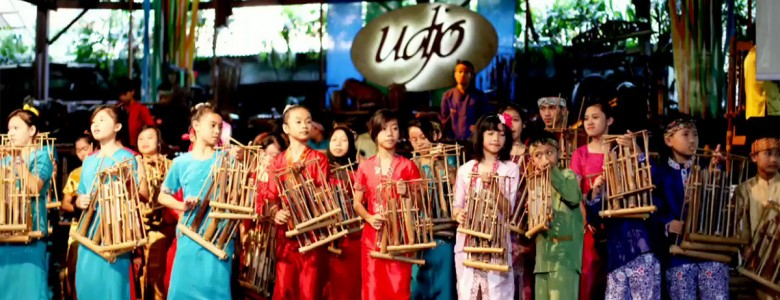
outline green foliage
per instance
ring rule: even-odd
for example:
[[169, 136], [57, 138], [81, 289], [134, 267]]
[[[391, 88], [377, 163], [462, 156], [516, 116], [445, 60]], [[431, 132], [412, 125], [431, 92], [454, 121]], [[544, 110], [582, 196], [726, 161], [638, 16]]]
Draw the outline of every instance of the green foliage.
[[[532, 21], [535, 30], [539, 35], [541, 44], [570, 45], [573, 38], [579, 34], [603, 23], [609, 20], [616, 20], [633, 21], [635, 17], [634, 5], [629, 5], [625, 8], [615, 7], [612, 0], [555, 0], [554, 4], [545, 11], [534, 7], [533, 2], [531, 8]], [[518, 0], [518, 11], [515, 17], [517, 24], [516, 34], [519, 40], [524, 42], [524, 29], [526, 18], [526, 2], [531, 0]]]
[[0, 29], [0, 65], [5, 64], [20, 64], [31, 63], [33, 60], [33, 51], [32, 46], [27, 44], [22, 38], [22, 36], [12, 31], [13, 30]]

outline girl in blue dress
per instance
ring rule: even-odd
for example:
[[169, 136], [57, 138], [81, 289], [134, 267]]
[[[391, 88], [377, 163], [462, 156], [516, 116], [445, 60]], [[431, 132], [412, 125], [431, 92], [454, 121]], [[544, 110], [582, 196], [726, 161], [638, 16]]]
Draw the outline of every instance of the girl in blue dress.
[[[8, 122], [8, 136], [12, 145], [16, 147], [26, 147], [20, 157], [15, 157], [13, 163], [10, 157], [6, 157], [2, 160], [3, 165], [16, 164], [16, 172], [22, 176], [27, 176], [32, 179], [26, 188], [29, 192], [38, 194], [38, 199], [31, 202], [32, 210], [33, 231], [40, 231], [45, 237], [48, 233], [46, 198], [52, 176], [53, 168], [47, 149], [35, 149], [31, 147], [37, 133], [38, 116], [33, 112], [26, 110], [16, 110], [9, 115]], [[29, 243], [0, 243], [0, 299], [50, 299], [51, 297], [47, 284], [48, 266], [46, 259], [46, 242], [37, 238]]]
[[[191, 125], [196, 137], [192, 150], [174, 159], [162, 186], [158, 200], [161, 204], [173, 209], [184, 212], [181, 220], [188, 220], [189, 215], [197, 212], [200, 202], [200, 191], [208, 184], [210, 171], [216, 160], [217, 153], [214, 149], [221, 134], [222, 119], [209, 104], [199, 104], [192, 114]], [[226, 251], [228, 255], [227, 260], [222, 260], [177, 230], [177, 247], [172, 269], [168, 294], [168, 299], [207, 299], [214, 300], [231, 298], [231, 286], [230, 279], [234, 244], [229, 242]], [[174, 199], [172, 195], [181, 189], [183, 190], [184, 203]]]
[[[100, 150], [86, 158], [82, 165], [82, 176], [77, 189], [77, 206], [82, 209], [87, 208], [90, 203], [90, 196], [95, 178], [99, 172], [131, 159], [136, 170], [135, 175], [139, 188], [140, 197], [149, 197], [144, 177], [144, 171], [137, 169], [142, 167], [132, 151], [122, 146], [127, 143], [127, 116], [124, 111], [114, 106], [105, 105], [97, 108], [93, 113], [91, 119], [91, 132], [94, 138], [100, 145]], [[117, 257], [115, 262], [111, 263], [98, 254], [79, 244], [78, 260], [76, 267], [76, 290], [77, 296], [80, 300], [101, 299], [134, 299], [131, 287], [131, 254], [127, 253]], [[95, 230], [95, 223], [90, 230]], [[88, 224], [81, 224], [78, 226], [88, 226]]]

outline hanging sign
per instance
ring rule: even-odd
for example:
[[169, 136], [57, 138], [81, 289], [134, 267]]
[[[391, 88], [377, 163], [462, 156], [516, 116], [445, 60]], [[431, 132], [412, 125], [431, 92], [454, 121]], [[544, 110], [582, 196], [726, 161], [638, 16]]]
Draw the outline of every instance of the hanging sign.
[[475, 66], [475, 73], [486, 67], [497, 53], [498, 38], [495, 29], [483, 16], [463, 7], [445, 4], [420, 4], [391, 11], [376, 18], [359, 31], [352, 44], [351, 53], [352, 62], [365, 79], [383, 86], [394, 84], [404, 84], [407, 91], [425, 91], [454, 85], [453, 71], [457, 60], [468, 60]]

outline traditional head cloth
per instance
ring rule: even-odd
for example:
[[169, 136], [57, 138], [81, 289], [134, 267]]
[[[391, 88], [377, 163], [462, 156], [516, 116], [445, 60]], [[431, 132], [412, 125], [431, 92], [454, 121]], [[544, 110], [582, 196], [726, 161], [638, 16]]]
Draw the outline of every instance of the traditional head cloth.
[[680, 130], [685, 129], [691, 129], [697, 131], [695, 122], [692, 118], [688, 117], [683, 117], [673, 121], [666, 126], [664, 133], [664, 138], [670, 137]]
[[780, 140], [776, 138], [761, 138], [756, 140], [752, 143], [751, 150], [751, 154], [756, 154], [762, 151], [771, 150], [775, 149], [780, 150]]
[[539, 107], [544, 106], [546, 106], [557, 105], [562, 107], [566, 107], [566, 99], [565, 99], [561, 97], [543, 97], [538, 99], [537, 103]]

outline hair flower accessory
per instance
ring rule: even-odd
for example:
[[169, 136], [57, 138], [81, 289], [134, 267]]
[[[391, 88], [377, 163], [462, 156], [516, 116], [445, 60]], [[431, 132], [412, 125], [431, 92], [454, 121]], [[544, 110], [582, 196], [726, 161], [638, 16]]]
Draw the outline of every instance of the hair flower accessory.
[[511, 130], [512, 128], [512, 116], [506, 113], [502, 113], [504, 114], [498, 114], [499, 121], [506, 126]]

